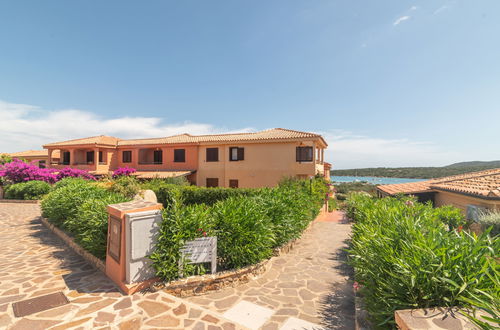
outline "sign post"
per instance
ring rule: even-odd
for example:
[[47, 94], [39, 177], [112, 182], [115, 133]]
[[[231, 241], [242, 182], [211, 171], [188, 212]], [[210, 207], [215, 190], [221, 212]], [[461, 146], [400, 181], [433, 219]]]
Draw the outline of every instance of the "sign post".
[[181, 253], [182, 257], [179, 261], [179, 273], [182, 278], [183, 275], [182, 259], [188, 259], [190, 264], [207, 263], [211, 263], [211, 272], [212, 274], [216, 273], [217, 259], [217, 239], [216, 235], [211, 237], [207, 237], [197, 238], [195, 240], [186, 242], [183, 248], [181, 248]]

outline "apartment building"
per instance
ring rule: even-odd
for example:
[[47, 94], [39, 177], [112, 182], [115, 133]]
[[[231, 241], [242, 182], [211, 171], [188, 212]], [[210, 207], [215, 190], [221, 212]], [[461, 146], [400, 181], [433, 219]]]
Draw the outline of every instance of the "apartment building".
[[[48, 152], [48, 162], [50, 167], [61, 168], [69, 166], [86, 170], [97, 175], [106, 174], [120, 167], [131, 167], [136, 169], [138, 178], [169, 177], [185, 176], [190, 182], [199, 186], [216, 187], [257, 187], [274, 186], [284, 177], [294, 177], [307, 178], [318, 174], [329, 178], [331, 165], [324, 161], [324, 152], [328, 145], [321, 135], [279, 128], [253, 133], [202, 135], [184, 134], [160, 138], [134, 139], [127, 140], [109, 136], [98, 136], [47, 144], [43, 146]], [[52, 154], [60, 154], [59, 161], [53, 161]]]

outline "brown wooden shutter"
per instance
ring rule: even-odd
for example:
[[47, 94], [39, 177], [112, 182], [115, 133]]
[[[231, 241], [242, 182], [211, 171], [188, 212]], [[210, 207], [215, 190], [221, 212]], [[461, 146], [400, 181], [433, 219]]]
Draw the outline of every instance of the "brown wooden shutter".
[[206, 178], [206, 187], [218, 187], [219, 185], [218, 178]]
[[244, 148], [238, 148], [238, 160], [244, 160]]
[[218, 148], [207, 148], [206, 151], [206, 161], [211, 162], [215, 162], [219, 160], [218, 153]]

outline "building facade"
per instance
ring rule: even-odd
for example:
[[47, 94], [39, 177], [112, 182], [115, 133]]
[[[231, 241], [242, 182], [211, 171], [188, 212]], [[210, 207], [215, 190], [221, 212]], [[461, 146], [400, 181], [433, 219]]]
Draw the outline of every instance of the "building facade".
[[[185, 134], [161, 138], [138, 139], [128, 140], [107, 136], [100, 136], [52, 143], [44, 145], [48, 152], [48, 163], [54, 168], [72, 167], [86, 170], [95, 174], [107, 174], [120, 167], [136, 168], [138, 178], [169, 177], [186, 176], [190, 182], [199, 186], [216, 187], [266, 187], [275, 186], [283, 177], [293, 177], [306, 178], [317, 175], [324, 176], [329, 179], [331, 165], [324, 161], [324, 152], [328, 145], [322, 137], [317, 134], [278, 128], [254, 133], [223, 134], [196, 136]], [[59, 154], [59, 161], [53, 161], [53, 154]]]
[[460, 209], [468, 217], [472, 217], [476, 215], [477, 210], [495, 210], [500, 211], [500, 169], [492, 169], [483, 171], [475, 172], [418, 182], [377, 186], [377, 190], [380, 197], [393, 196], [398, 194], [413, 195], [423, 202], [431, 201], [434, 206], [438, 207], [446, 205], [451, 205]]

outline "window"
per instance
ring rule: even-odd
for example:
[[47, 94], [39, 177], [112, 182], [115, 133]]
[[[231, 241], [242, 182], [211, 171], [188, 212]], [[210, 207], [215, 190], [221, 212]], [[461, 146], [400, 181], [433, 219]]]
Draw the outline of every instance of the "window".
[[217, 187], [219, 186], [218, 182], [219, 182], [218, 178], [207, 178], [206, 181], [206, 187]]
[[206, 161], [209, 162], [215, 162], [219, 161], [218, 148], [207, 148], [206, 151]]
[[230, 147], [229, 150], [229, 157], [230, 161], [237, 161], [244, 160], [244, 148], [234, 147]]
[[86, 153], [86, 162], [89, 164], [93, 164], [94, 162], [94, 155], [95, 155], [94, 151], [89, 151], [87, 152]]
[[185, 149], [174, 149], [174, 162], [185, 162]]
[[311, 147], [297, 147], [296, 150], [296, 161], [299, 162], [309, 162], [313, 160], [313, 148]]
[[132, 151], [123, 151], [122, 154], [122, 162], [125, 163], [131, 163], [132, 161]]
[[238, 180], [234, 179], [230, 179], [229, 182], [229, 187], [232, 188], [238, 188], [238, 182], [239, 184]]
[[154, 164], [162, 164], [162, 150], [154, 150], [153, 155], [153, 160]]
[[38, 163], [39, 168], [46, 168], [46, 161], [44, 160], [40, 160]]
[[62, 164], [65, 165], [69, 165], [70, 163], [70, 153], [69, 151], [65, 151], [64, 153], [63, 151], [63, 160]]
[[104, 163], [103, 158], [103, 152], [101, 151], [99, 151], [99, 163], [102, 164]]

